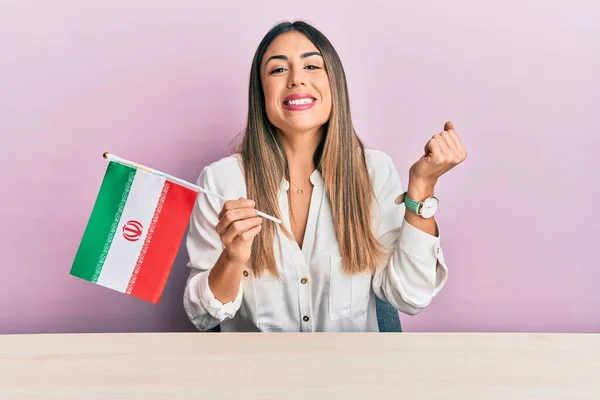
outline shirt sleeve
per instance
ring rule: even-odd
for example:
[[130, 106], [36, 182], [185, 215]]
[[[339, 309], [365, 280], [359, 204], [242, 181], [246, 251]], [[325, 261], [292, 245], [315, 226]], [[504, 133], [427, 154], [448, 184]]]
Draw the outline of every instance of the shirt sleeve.
[[382, 168], [376, 172], [377, 180], [375, 187], [377, 196], [378, 207], [376, 207], [378, 225], [376, 231], [377, 236], [385, 250], [386, 256], [376, 269], [373, 281], [373, 288], [376, 295], [391, 304], [397, 309], [407, 314], [414, 315], [418, 313], [429, 304], [446, 283], [448, 270], [440, 243], [440, 227], [436, 225], [438, 236], [431, 235], [409, 224], [404, 218], [405, 210], [405, 204], [397, 205], [395, 201], [396, 197], [405, 191], [402, 185], [395, 167], [391, 158], [387, 156]]
[[[227, 318], [233, 318], [240, 307], [243, 295], [243, 291], [241, 282], [236, 298], [232, 301], [227, 303], [221, 303], [213, 294], [208, 284], [208, 277], [211, 269], [215, 264], [223, 251], [223, 246], [219, 236], [215, 229], [221, 208], [220, 200], [216, 197], [207, 195], [199, 192], [191, 217], [186, 243], [189, 259], [187, 264], [190, 269], [190, 273], [185, 287], [183, 300], [186, 313], [191, 322], [200, 330], [204, 331], [214, 327]], [[209, 165], [203, 169], [197, 181], [198, 185], [208, 190], [215, 192], [212, 174]]]

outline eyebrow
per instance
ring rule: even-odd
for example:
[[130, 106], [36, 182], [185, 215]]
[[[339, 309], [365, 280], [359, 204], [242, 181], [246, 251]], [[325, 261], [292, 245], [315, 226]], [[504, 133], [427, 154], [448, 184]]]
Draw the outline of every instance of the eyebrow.
[[[283, 60], [288, 60], [288, 57], [284, 55], [273, 55], [267, 59], [264, 65], [266, 66], [267, 65], [269, 61], [276, 59]], [[321, 53], [314, 51], [316, 52], [309, 52], [301, 54], [300, 58], [305, 58], [313, 56], [317, 56], [322, 57]]]

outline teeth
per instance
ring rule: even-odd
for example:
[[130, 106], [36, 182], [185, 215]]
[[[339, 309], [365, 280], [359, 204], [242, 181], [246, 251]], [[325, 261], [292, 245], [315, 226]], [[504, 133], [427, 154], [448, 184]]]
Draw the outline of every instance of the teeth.
[[312, 103], [315, 100], [311, 98], [304, 98], [302, 99], [290, 100], [286, 102], [289, 105], [303, 105]]

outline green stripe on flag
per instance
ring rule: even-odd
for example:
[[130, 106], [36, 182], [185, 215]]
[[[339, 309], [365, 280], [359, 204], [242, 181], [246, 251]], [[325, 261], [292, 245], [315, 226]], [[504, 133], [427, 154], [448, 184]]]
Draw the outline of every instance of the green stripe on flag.
[[136, 173], [136, 169], [111, 161], [108, 166], [97, 198], [70, 272], [73, 275], [92, 282], [96, 282], [106, 258], [115, 234]]

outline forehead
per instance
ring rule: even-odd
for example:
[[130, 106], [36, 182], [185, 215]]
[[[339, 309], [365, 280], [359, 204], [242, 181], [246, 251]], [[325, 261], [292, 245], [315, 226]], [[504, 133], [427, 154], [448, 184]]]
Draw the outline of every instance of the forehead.
[[291, 31], [283, 34], [274, 39], [267, 49], [263, 57], [263, 61], [274, 55], [283, 55], [289, 58], [299, 57], [301, 54], [318, 51], [317, 47], [302, 33], [295, 31]]

